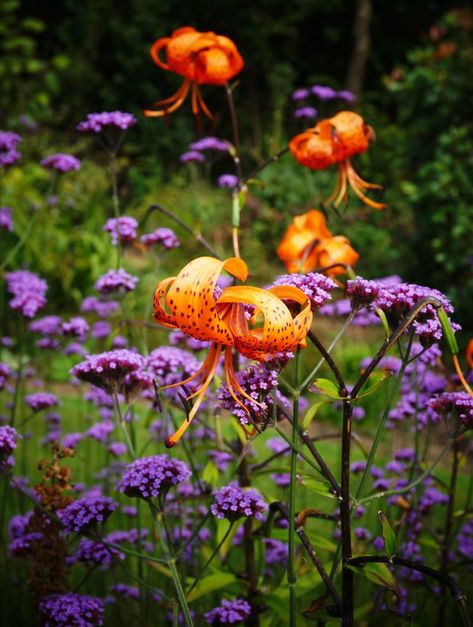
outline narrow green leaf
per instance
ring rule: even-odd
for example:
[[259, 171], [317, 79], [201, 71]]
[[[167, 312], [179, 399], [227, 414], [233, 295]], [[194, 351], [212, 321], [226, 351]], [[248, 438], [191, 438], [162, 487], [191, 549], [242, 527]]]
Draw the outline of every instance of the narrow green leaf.
[[318, 378], [308, 387], [309, 391], [315, 393], [319, 394], [321, 393], [331, 398], [336, 400], [340, 399], [339, 391], [338, 388], [334, 382], [328, 379], [322, 378]]
[[214, 463], [210, 459], [206, 465], [202, 473], [202, 480], [208, 483], [210, 486], [215, 487], [219, 480], [220, 474]]
[[386, 555], [390, 559], [397, 554], [398, 548], [396, 536], [394, 531], [389, 521], [382, 511], [378, 511], [378, 517], [382, 527], [382, 532], [385, 548]]
[[310, 406], [306, 412], [303, 419], [303, 429], [306, 430], [309, 426], [312, 421], [315, 417], [319, 408], [329, 402], [325, 399], [321, 399]]
[[330, 492], [330, 485], [326, 482], [304, 477], [303, 480], [303, 485], [309, 489], [309, 490], [327, 498], [331, 498], [332, 499], [336, 498], [335, 495]]
[[363, 393], [359, 394], [356, 399], [357, 400], [370, 395], [375, 391], [383, 384], [385, 380], [392, 376], [393, 372], [389, 370], [376, 370], [371, 373], [363, 387]]
[[389, 337], [391, 332], [390, 329], [385, 312], [380, 309], [377, 307], [375, 307], [375, 311], [377, 315], [380, 319], [384, 330], [385, 336], [387, 338]]
[[392, 591], [396, 596], [400, 597], [398, 585], [393, 575], [385, 563], [368, 563], [361, 566], [347, 566], [357, 574], [361, 574], [369, 580]]
[[442, 307], [437, 311], [437, 315], [442, 327], [443, 335], [446, 342], [452, 355], [458, 354], [459, 348], [455, 335], [447, 315], [443, 307]]
[[220, 589], [225, 588], [230, 585], [237, 582], [236, 576], [230, 573], [221, 571], [203, 578], [199, 582], [186, 599], [190, 603], [203, 596], [209, 593], [214, 592]]

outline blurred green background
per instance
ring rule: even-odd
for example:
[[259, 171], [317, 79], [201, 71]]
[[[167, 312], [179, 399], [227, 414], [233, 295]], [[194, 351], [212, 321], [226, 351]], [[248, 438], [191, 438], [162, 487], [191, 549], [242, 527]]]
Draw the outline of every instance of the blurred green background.
[[[293, 0], [230, 1], [217, 9], [212, 0], [198, 2], [135, 0], [119, 3], [108, 0], [59, 0], [53, 3], [4, 0], [0, 7], [0, 127], [21, 133], [23, 159], [3, 177], [1, 204], [14, 208], [15, 234], [0, 233], [0, 248], [13, 246], [31, 217], [31, 212], [49, 193], [50, 178], [37, 161], [55, 151], [71, 152], [82, 159], [82, 171], [61, 177], [55, 190], [59, 202], [47, 209], [48, 219], [32, 235], [25, 249], [10, 263], [10, 270], [24, 263], [50, 281], [50, 296], [58, 306], [73, 309], [100, 274], [110, 267], [109, 237], [100, 228], [112, 212], [107, 160], [94, 138], [79, 136], [74, 128], [89, 112], [118, 109], [135, 113], [140, 122], [129, 131], [119, 161], [122, 212], [142, 219], [150, 202], [162, 202], [195, 227], [196, 223], [222, 254], [230, 252], [229, 232], [230, 196], [215, 186], [217, 175], [231, 170], [232, 161], [219, 161], [200, 170], [179, 163], [179, 156], [196, 136], [196, 126], [187, 103], [167, 121], [145, 119], [141, 112], [145, 106], [176, 91], [181, 78], [155, 67], [148, 54], [154, 40], [185, 24], [227, 35], [235, 41], [246, 62], [235, 91], [245, 174], [284, 146], [304, 125], [294, 119], [293, 89], [319, 83], [338, 89], [349, 88], [358, 93], [357, 109], [376, 130], [377, 142], [355, 162], [362, 178], [384, 184], [388, 209], [381, 213], [364, 207], [354, 198], [340, 213], [329, 212], [328, 221], [333, 234], [346, 234], [361, 255], [356, 271], [370, 279], [395, 272], [407, 280], [438, 288], [451, 296], [467, 334], [473, 327], [470, 305], [473, 298], [473, 146], [471, 105], [473, 93], [473, 14], [467, 4], [438, 1], [376, 3], [369, 0]], [[287, 155], [264, 172], [258, 185], [252, 186], [243, 217], [242, 251], [260, 281], [285, 270], [273, 252], [293, 215], [314, 206], [329, 193], [336, 179], [336, 172], [310, 172]], [[203, 121], [201, 133], [232, 139], [224, 89], [203, 86], [205, 100], [217, 118], [215, 128]], [[192, 243], [167, 257], [161, 271], [167, 272], [199, 249]], [[153, 216], [148, 226], [171, 223]], [[327, 104], [318, 113], [331, 115], [336, 111]]]

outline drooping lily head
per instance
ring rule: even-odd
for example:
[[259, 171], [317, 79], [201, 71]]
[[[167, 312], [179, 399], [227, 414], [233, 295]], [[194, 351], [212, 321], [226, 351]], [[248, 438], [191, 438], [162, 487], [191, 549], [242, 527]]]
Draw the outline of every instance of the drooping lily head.
[[[212, 342], [208, 355], [197, 373], [181, 382], [168, 387], [183, 385], [190, 386], [191, 393], [187, 400], [197, 398], [184, 423], [166, 442], [166, 446], [171, 447], [175, 445], [187, 428], [197, 411], [206, 391], [212, 380], [223, 352], [225, 380], [231, 395], [247, 411], [242, 399], [255, 402], [239, 385], [234, 369], [232, 355], [233, 348], [246, 357], [261, 362], [272, 359], [277, 353], [303, 345], [312, 320], [310, 301], [300, 289], [289, 286], [279, 286], [266, 290], [251, 286], [230, 286], [219, 293], [216, 282], [223, 271], [242, 281], [246, 280], [248, 272], [246, 263], [238, 258], [230, 258], [224, 261], [209, 257], [201, 257], [192, 261], [183, 268], [177, 276], [162, 280], [157, 286], [154, 297], [154, 317], [157, 322], [169, 328], [177, 328], [191, 337]], [[299, 310], [294, 318], [283, 299], [298, 304]]]
[[[161, 68], [181, 75], [185, 79], [178, 91], [171, 97], [158, 101], [152, 105], [158, 109], [144, 110], [147, 117], [160, 117], [175, 111], [184, 101], [190, 89], [192, 90], [192, 109], [195, 116], [201, 111], [211, 119], [211, 114], [204, 102], [198, 86], [203, 84], [218, 85], [223, 85], [236, 76], [243, 68], [244, 62], [233, 41], [226, 37], [212, 32], [201, 33], [188, 26], [174, 31], [170, 37], [163, 37], [154, 42], [151, 48], [151, 56], [154, 62]], [[161, 58], [162, 50], [165, 55], [165, 61]]]
[[[348, 239], [342, 235], [332, 236], [326, 225], [325, 218], [322, 212], [313, 209], [305, 214], [295, 217], [293, 222], [288, 228], [284, 237], [277, 250], [277, 254], [285, 264], [289, 272], [309, 272], [315, 269], [337, 264], [354, 265], [359, 257], [358, 253], [352, 248]], [[338, 265], [326, 271], [329, 276], [346, 273], [343, 265]]]
[[366, 125], [362, 117], [354, 112], [346, 111], [341, 111], [331, 118], [320, 121], [317, 125], [294, 137], [289, 144], [289, 149], [299, 163], [314, 170], [324, 169], [338, 163], [339, 176], [337, 185], [334, 191], [326, 201], [326, 205], [332, 203], [337, 207], [342, 201], [348, 197], [348, 183], [361, 201], [374, 208], [381, 209], [386, 205], [374, 201], [366, 196], [365, 191], [369, 189], [382, 189], [379, 185], [366, 182], [356, 173], [350, 161], [351, 157], [364, 152], [368, 149], [370, 141], [374, 140], [375, 135], [372, 127]]

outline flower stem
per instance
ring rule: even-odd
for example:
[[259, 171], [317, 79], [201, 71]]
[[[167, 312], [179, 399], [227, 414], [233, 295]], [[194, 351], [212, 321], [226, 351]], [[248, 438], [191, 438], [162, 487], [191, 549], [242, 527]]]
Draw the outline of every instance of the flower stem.
[[187, 597], [195, 587], [199, 581], [202, 577], [207, 568], [219, 552], [224, 543], [228, 537], [233, 527], [233, 522], [231, 521], [228, 528], [223, 537], [207, 561], [204, 565], [195, 579], [187, 591], [186, 593]]
[[343, 566], [342, 575], [342, 623], [344, 627], [351, 627], [353, 624], [353, 572], [345, 566], [352, 555], [351, 532], [351, 512], [350, 489], [350, 452], [352, 420], [352, 414], [353, 408], [349, 401], [343, 401], [342, 447], [341, 472], [341, 496], [340, 509], [341, 531], [341, 542]]

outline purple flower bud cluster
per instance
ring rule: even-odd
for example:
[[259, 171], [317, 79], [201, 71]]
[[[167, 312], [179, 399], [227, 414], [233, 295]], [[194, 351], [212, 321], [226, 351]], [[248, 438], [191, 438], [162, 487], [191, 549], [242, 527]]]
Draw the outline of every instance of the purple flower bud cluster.
[[48, 596], [41, 601], [39, 605], [39, 610], [44, 622], [44, 627], [95, 627], [103, 624], [104, 605], [102, 600], [98, 598], [86, 595], [81, 595], [73, 593], [68, 593], [60, 595], [58, 594]]
[[309, 299], [311, 303], [312, 310], [315, 310], [324, 305], [331, 299], [331, 292], [337, 288], [337, 284], [331, 279], [321, 273], [312, 273], [300, 274], [296, 273], [283, 275], [278, 276], [275, 280], [272, 285], [277, 286], [284, 286], [286, 285], [296, 287], [303, 291]]
[[0, 130], [0, 168], [14, 164], [21, 157], [21, 153], [17, 151], [16, 146], [21, 141], [21, 137], [17, 134], [13, 132]]
[[326, 101], [335, 99], [338, 95], [337, 91], [330, 87], [325, 85], [315, 85], [310, 88], [311, 94], [318, 98], [322, 101]]
[[[181, 349], [170, 346], [162, 346], [150, 352], [146, 360], [146, 368], [157, 380], [158, 385], [163, 386], [170, 385], [178, 382], [196, 373], [201, 365], [199, 361], [193, 354]], [[173, 388], [163, 391], [172, 398], [177, 398], [177, 390]]]
[[204, 614], [207, 624], [219, 626], [226, 625], [238, 625], [243, 623], [251, 615], [251, 606], [246, 600], [237, 598], [232, 600], [223, 600], [219, 606]]
[[88, 356], [85, 361], [78, 364], [71, 369], [70, 373], [79, 379], [85, 381], [105, 390], [106, 392], [121, 391], [127, 375], [143, 366], [143, 357], [137, 353], [124, 349], [119, 349]]
[[428, 403], [429, 407], [435, 411], [439, 416], [446, 416], [451, 413], [454, 412], [463, 423], [469, 428], [473, 427], [473, 399], [467, 392], [445, 392], [432, 398]]
[[117, 312], [119, 306], [117, 302], [108, 300], [106, 301], [101, 300], [94, 296], [90, 296], [83, 299], [80, 308], [81, 312], [86, 313], [94, 313], [101, 318], [109, 317], [110, 316]]
[[361, 277], [356, 277], [356, 279], [347, 281], [347, 286], [346, 291], [354, 309], [360, 307], [366, 307], [374, 302], [378, 296], [380, 289], [379, 284], [374, 281], [366, 280]]
[[17, 441], [19, 437], [16, 430], [10, 426], [0, 426], [0, 458], [4, 458], [9, 456], [17, 446]]
[[37, 319], [29, 324], [29, 328], [32, 332], [41, 334], [47, 336], [54, 336], [62, 334], [62, 325], [63, 321], [61, 317], [54, 315], [49, 315]]
[[8, 380], [12, 375], [12, 371], [10, 367], [5, 363], [4, 362], [0, 362], [0, 391], [2, 391], [6, 387]]
[[166, 454], [162, 454], [138, 459], [127, 466], [123, 475], [118, 485], [118, 489], [123, 493], [131, 497], [139, 497], [145, 499], [164, 495], [171, 487], [183, 481], [186, 481], [191, 475], [191, 471], [185, 463], [175, 458], [171, 458]]
[[294, 116], [296, 119], [311, 120], [315, 119], [317, 117], [318, 113], [317, 109], [311, 106], [305, 106], [297, 108], [294, 112]]
[[70, 504], [64, 509], [57, 511], [57, 514], [65, 528], [66, 533], [84, 533], [104, 524], [108, 518], [119, 505], [109, 497], [99, 496], [85, 496]]
[[9, 303], [12, 309], [20, 311], [26, 318], [33, 318], [36, 314], [46, 303], [45, 295], [48, 287], [47, 282], [35, 274], [25, 270], [11, 272], [6, 274], [7, 286], [9, 293], [13, 295], [13, 299]]
[[176, 235], [172, 229], [163, 227], [157, 229], [153, 232], [141, 236], [140, 241], [148, 248], [154, 245], [158, 244], [168, 251], [172, 249], [180, 246], [180, 243]]
[[242, 406], [236, 402], [225, 382], [221, 385], [218, 391], [218, 397], [224, 408], [229, 410], [232, 414], [236, 416], [242, 424], [257, 423], [267, 418], [270, 414], [273, 403], [272, 391], [276, 389], [278, 382], [278, 372], [272, 369], [268, 369], [265, 365], [255, 365], [248, 368], [237, 373], [236, 377], [241, 388], [252, 398], [257, 402], [254, 403], [235, 392], [249, 412], [249, 415]]
[[229, 152], [230, 144], [226, 141], [213, 136], [209, 136], [200, 139], [190, 144], [190, 148], [193, 150], [202, 151], [210, 150], [220, 152]]
[[45, 158], [41, 160], [40, 164], [43, 168], [56, 170], [58, 172], [62, 173], [66, 173], [70, 171], [78, 171], [81, 165], [79, 159], [71, 155], [62, 153], [56, 153]]
[[78, 339], [82, 341], [85, 340], [87, 333], [89, 330], [89, 326], [87, 322], [84, 318], [78, 316], [70, 319], [69, 321], [62, 324], [62, 329], [64, 336], [69, 337], [73, 337]]
[[135, 600], [139, 600], [140, 596], [140, 592], [138, 587], [125, 584], [121, 583], [118, 583], [111, 586], [111, 591], [122, 598]]
[[473, 518], [469, 518], [461, 528], [459, 533], [457, 537], [457, 541], [458, 551], [463, 557], [470, 560], [473, 559]]
[[114, 423], [110, 421], [105, 421], [94, 424], [91, 428], [88, 429], [87, 434], [88, 437], [97, 441], [103, 443], [107, 442], [111, 434], [114, 430]]
[[4, 230], [8, 232], [12, 232], [13, 231], [12, 208], [5, 206], [0, 207], [0, 229]]
[[77, 562], [85, 564], [91, 567], [94, 566], [98, 566], [104, 569], [108, 568], [114, 564], [119, 560], [123, 560], [126, 556], [115, 548], [96, 541], [85, 538], [83, 538], [74, 552], [69, 561], [69, 563], [73, 563]]
[[45, 392], [38, 392], [26, 396], [25, 399], [26, 404], [36, 413], [55, 406], [59, 405], [59, 398], [55, 395], [51, 393]]
[[189, 150], [180, 155], [180, 163], [201, 163], [205, 161], [205, 155], [198, 151], [194, 150]]
[[125, 294], [134, 290], [138, 282], [139, 278], [128, 273], [122, 268], [116, 270], [112, 269], [98, 279], [95, 285], [95, 289], [102, 295], [107, 295], [112, 293]]
[[220, 188], [234, 189], [239, 185], [239, 180], [237, 176], [232, 174], [223, 174], [218, 177], [217, 184]]
[[95, 339], [101, 340], [102, 339], [107, 339], [111, 335], [112, 331], [112, 326], [110, 322], [101, 320], [93, 324], [91, 331], [91, 336]]
[[112, 245], [116, 246], [119, 242], [124, 245], [132, 243], [137, 239], [137, 233], [138, 223], [135, 218], [128, 216], [121, 216], [120, 218], [109, 218], [103, 227], [103, 231], [107, 232], [111, 235], [112, 241]]
[[213, 515], [220, 519], [226, 519], [234, 521], [241, 517], [253, 517], [257, 520], [264, 521], [268, 507], [260, 493], [254, 488], [243, 488], [237, 485], [231, 484], [216, 491], [214, 503], [211, 506], [211, 511]]
[[227, 452], [218, 450], [209, 450], [208, 453], [209, 457], [213, 462], [218, 470], [221, 472], [225, 472], [227, 469], [230, 462], [234, 459], [233, 455]]
[[111, 112], [89, 113], [86, 118], [86, 120], [79, 123], [76, 128], [79, 132], [92, 133], [101, 133], [108, 130], [119, 130], [124, 131], [136, 124], [137, 120], [135, 116], [126, 112], [115, 111]]
[[267, 565], [281, 564], [285, 564], [287, 562], [288, 550], [288, 544], [284, 542], [271, 538], [264, 538], [263, 541], [265, 548], [266, 552], [265, 557], [265, 561]]

